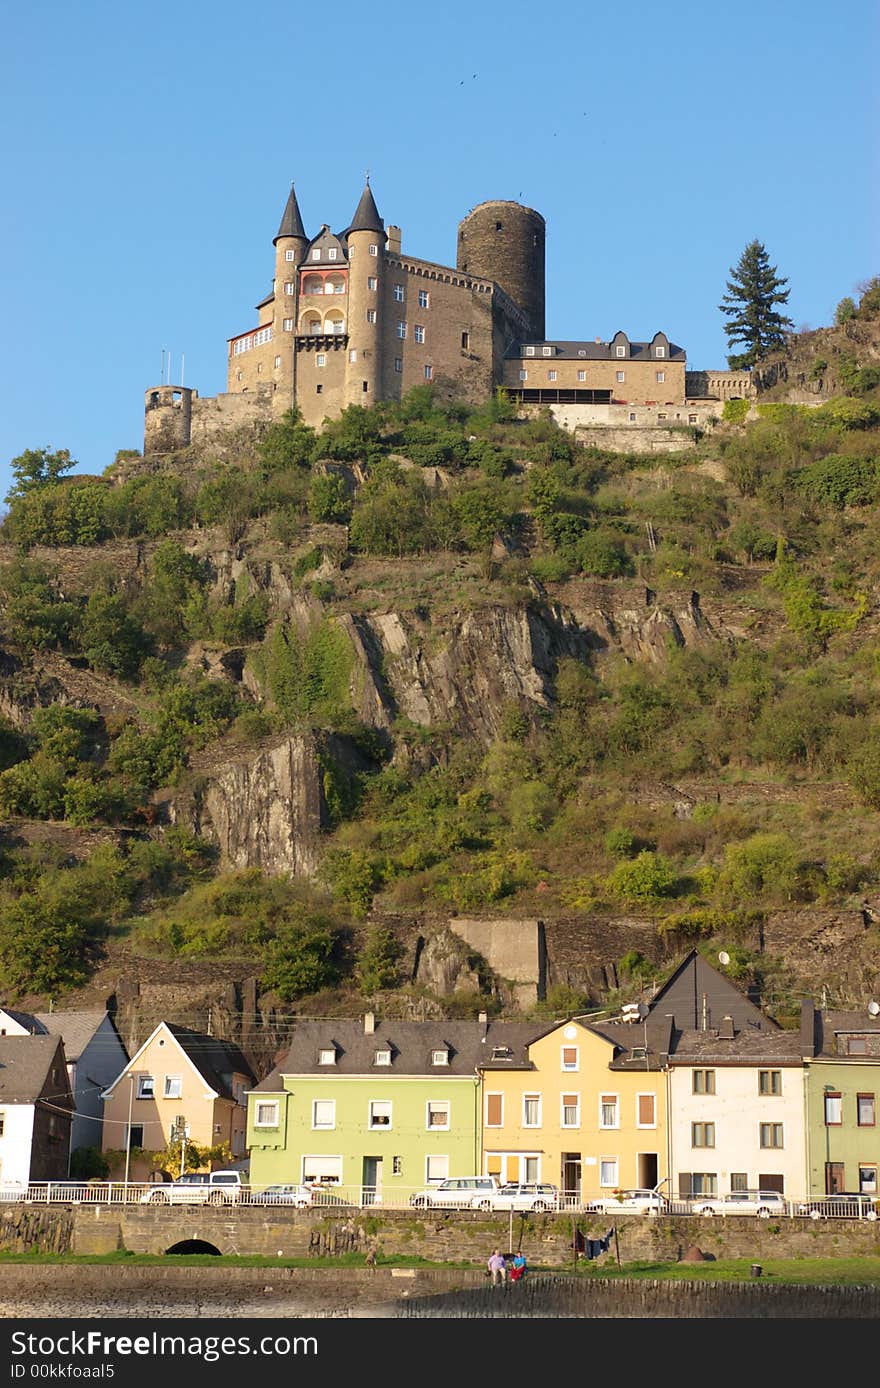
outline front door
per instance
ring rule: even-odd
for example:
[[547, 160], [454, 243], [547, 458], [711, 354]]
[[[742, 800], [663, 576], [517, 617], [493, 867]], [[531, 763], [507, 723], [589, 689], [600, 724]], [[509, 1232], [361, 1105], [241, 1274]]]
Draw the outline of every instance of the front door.
[[363, 1159], [363, 1176], [362, 1180], [363, 1192], [363, 1204], [371, 1204], [381, 1201], [382, 1185], [382, 1157], [365, 1157]]
[[580, 1153], [562, 1153], [562, 1178], [561, 1182], [563, 1195], [567, 1204], [576, 1204], [580, 1202], [581, 1190], [581, 1158]]
[[827, 1162], [825, 1167], [826, 1195], [835, 1195], [845, 1190], [845, 1167], [843, 1163], [833, 1162]]

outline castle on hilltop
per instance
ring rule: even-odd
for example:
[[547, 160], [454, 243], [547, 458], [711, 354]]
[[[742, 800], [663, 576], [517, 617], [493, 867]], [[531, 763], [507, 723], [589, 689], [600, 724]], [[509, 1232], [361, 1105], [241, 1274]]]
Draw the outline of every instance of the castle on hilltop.
[[[146, 392], [144, 454], [174, 451], [236, 425], [268, 423], [297, 406], [305, 422], [316, 427], [348, 406], [398, 399], [416, 385], [432, 383], [439, 397], [481, 403], [498, 386], [523, 406], [548, 406], [565, 426], [624, 424], [640, 426], [702, 422], [707, 403], [750, 392], [749, 373], [700, 373], [700, 382], [688, 383], [685, 350], [659, 331], [648, 341], [633, 341], [621, 330], [609, 341], [558, 341], [545, 338], [545, 220], [539, 212], [511, 200], [479, 203], [459, 224], [455, 268], [403, 253], [401, 227], [383, 224], [368, 180], [348, 228], [334, 233], [326, 223], [310, 238], [292, 186], [274, 240], [274, 276], [271, 290], [256, 306], [257, 324], [227, 339], [227, 393], [202, 399], [194, 389], [162, 384]], [[689, 398], [688, 384], [695, 384], [699, 393]]]

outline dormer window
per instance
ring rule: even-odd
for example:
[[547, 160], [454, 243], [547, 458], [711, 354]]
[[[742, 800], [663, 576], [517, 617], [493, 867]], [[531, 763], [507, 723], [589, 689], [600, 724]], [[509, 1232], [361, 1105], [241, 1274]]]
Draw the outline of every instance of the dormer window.
[[525, 351], [525, 356], [535, 356], [535, 350], [534, 346], [526, 346]]
[[312, 250], [312, 261], [320, 261], [321, 257], [321, 252], [320, 248], [316, 248]]
[[328, 248], [328, 261], [335, 261], [337, 258], [337, 250], [334, 248]]
[[616, 356], [619, 358], [624, 358], [626, 354], [626, 349], [624, 345], [617, 345], [615, 351], [616, 349]]
[[512, 1058], [512, 1049], [508, 1046], [494, 1046], [492, 1050], [492, 1060], [507, 1060]]
[[447, 1048], [438, 1048], [431, 1051], [431, 1063], [435, 1066], [446, 1066], [449, 1062], [449, 1053]]
[[335, 1065], [337, 1056], [336, 1047], [320, 1049], [318, 1055], [318, 1064], [324, 1066]]
[[542, 354], [545, 356], [552, 356], [552, 348], [549, 346], [544, 346], [542, 349]]
[[391, 1066], [392, 1056], [390, 1047], [376, 1049], [374, 1056], [374, 1063], [378, 1066]]
[[665, 357], [665, 346], [658, 345], [655, 350], [656, 357], [661, 358]]

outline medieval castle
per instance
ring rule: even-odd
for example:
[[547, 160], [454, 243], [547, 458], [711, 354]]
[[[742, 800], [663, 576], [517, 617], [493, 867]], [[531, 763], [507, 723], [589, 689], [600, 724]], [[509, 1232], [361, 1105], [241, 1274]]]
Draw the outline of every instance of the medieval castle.
[[524, 406], [549, 406], [561, 424], [578, 430], [623, 428], [664, 433], [681, 424], [700, 424], [728, 398], [752, 393], [748, 372], [687, 373], [685, 350], [659, 331], [648, 341], [632, 341], [621, 330], [609, 341], [558, 341], [545, 338], [545, 221], [539, 212], [511, 201], [481, 202], [459, 223], [455, 269], [403, 253], [400, 226], [384, 225], [368, 181], [348, 228], [336, 234], [325, 223], [314, 237], [307, 236], [292, 186], [274, 242], [274, 279], [271, 291], [257, 305], [257, 325], [228, 339], [227, 393], [201, 399], [195, 389], [162, 385], [146, 392], [144, 454], [170, 452], [236, 425], [269, 422], [297, 406], [305, 422], [317, 427], [349, 406], [400, 398], [413, 387], [430, 381], [440, 396], [479, 403], [500, 386]]

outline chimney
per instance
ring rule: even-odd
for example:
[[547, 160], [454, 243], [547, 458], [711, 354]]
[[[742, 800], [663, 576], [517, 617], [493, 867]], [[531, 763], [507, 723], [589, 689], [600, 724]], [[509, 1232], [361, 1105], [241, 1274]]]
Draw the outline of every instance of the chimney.
[[735, 1036], [735, 1031], [733, 1021], [729, 1015], [725, 1015], [721, 1020], [719, 1031], [719, 1039], [728, 1040], [733, 1040]]
[[700, 1024], [700, 1029], [704, 1031], [708, 1029], [708, 1002], [707, 993], [702, 993], [702, 1000]]
[[375, 1014], [372, 1012], [367, 1012], [364, 1016], [364, 1033], [367, 1035], [372, 1035], [375, 1031]]
[[398, 255], [401, 254], [402, 232], [400, 226], [388, 225], [386, 229], [387, 235], [387, 249], [389, 253]]

